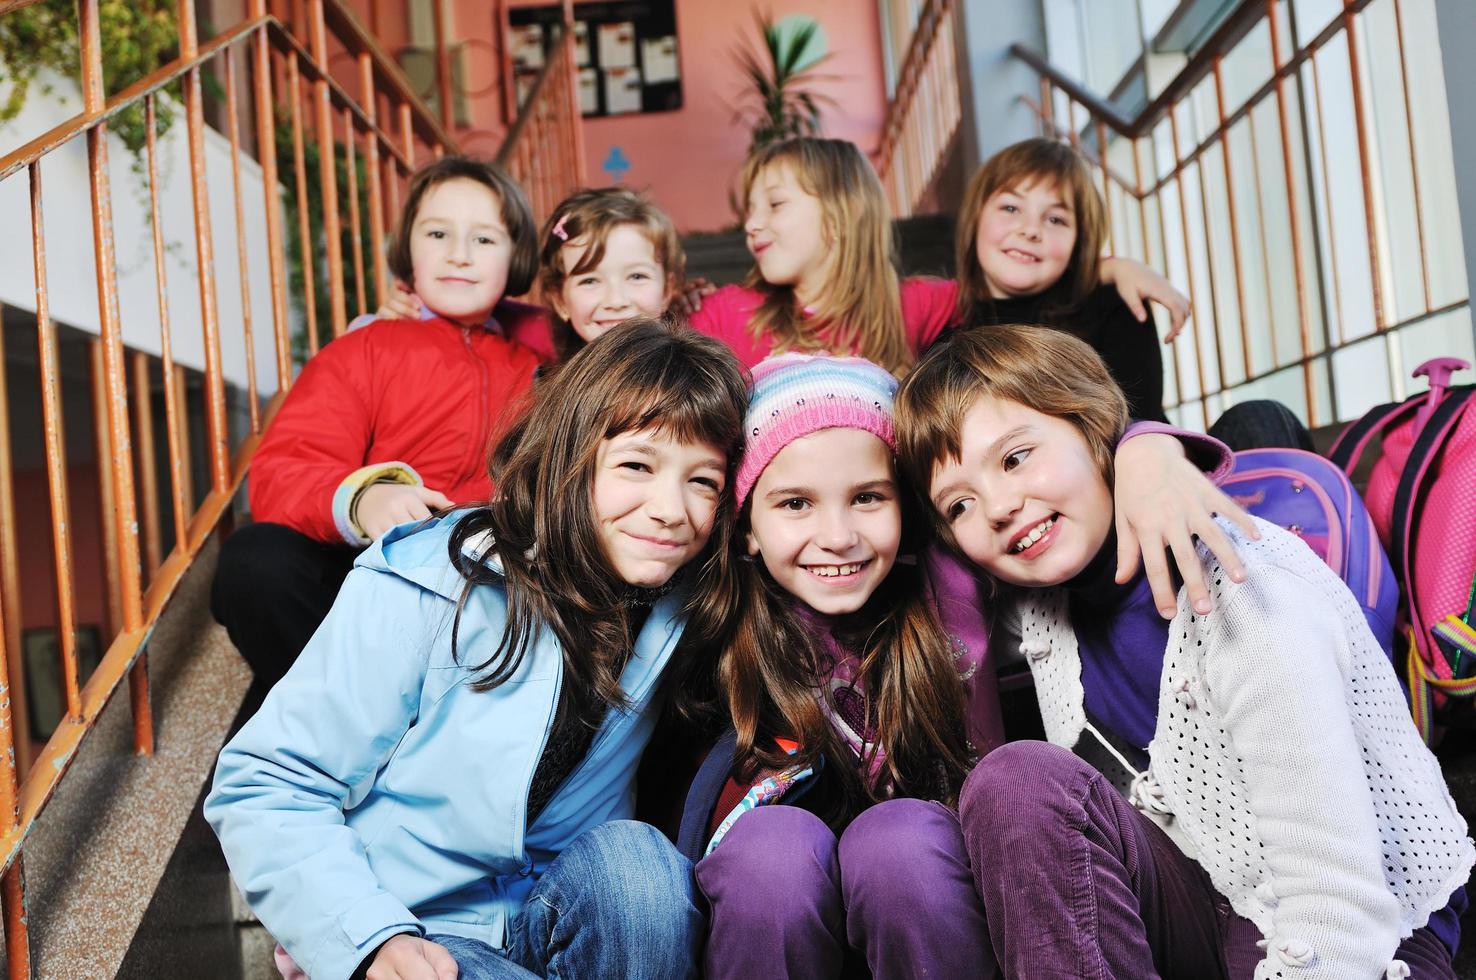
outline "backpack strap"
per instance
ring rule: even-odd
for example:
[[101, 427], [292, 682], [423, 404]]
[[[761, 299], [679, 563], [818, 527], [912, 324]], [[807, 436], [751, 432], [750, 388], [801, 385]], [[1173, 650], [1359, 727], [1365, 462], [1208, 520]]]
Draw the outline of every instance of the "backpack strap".
[[1328, 451], [1327, 458], [1346, 473], [1352, 473], [1368, 444], [1376, 434], [1415, 411], [1425, 395], [1421, 394], [1405, 401], [1386, 403], [1371, 409], [1360, 418], [1345, 428]]
[[1416, 600], [1413, 575], [1415, 565], [1414, 542], [1418, 522], [1416, 508], [1418, 494], [1438, 454], [1437, 447], [1442, 444], [1473, 402], [1476, 387], [1451, 388], [1415, 439], [1395, 492], [1390, 540], [1390, 553], [1399, 564], [1406, 593], [1415, 642], [1423, 653], [1429, 651], [1425, 625], [1420, 619]]
[[676, 842], [679, 851], [695, 863], [704, 855], [708, 826], [733, 766], [737, 735], [735, 730], [731, 725], [708, 753], [689, 789]]

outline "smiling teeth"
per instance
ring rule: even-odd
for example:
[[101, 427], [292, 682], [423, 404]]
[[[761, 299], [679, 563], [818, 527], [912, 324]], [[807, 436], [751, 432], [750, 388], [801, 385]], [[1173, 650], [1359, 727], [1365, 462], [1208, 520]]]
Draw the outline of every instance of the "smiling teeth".
[[829, 565], [819, 566], [806, 566], [807, 571], [821, 577], [838, 577], [853, 574], [860, 571], [865, 563], [852, 563], [838, 566]]
[[1018, 554], [1032, 546], [1053, 527], [1055, 518], [1051, 517], [1035, 526], [1027, 535], [1019, 540], [1012, 548], [1012, 553]]

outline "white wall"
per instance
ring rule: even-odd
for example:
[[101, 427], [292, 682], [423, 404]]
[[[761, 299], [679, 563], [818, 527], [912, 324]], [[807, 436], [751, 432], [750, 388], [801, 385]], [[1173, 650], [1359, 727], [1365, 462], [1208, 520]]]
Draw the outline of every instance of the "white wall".
[[[54, 320], [97, 334], [100, 321], [85, 137], [79, 137], [42, 158], [43, 213], [50, 309]], [[161, 215], [166, 246], [165, 268], [172, 353], [179, 365], [204, 369], [201, 305], [185, 122], [180, 110], [172, 127], [158, 142]], [[108, 150], [120, 314], [126, 346], [158, 355], [161, 347], [146, 177], [118, 138], [110, 134]], [[229, 139], [206, 126], [204, 141], [222, 362], [227, 383], [245, 387], [246, 375], [241, 281]], [[258, 393], [266, 397], [277, 390], [262, 177], [258, 163], [243, 154], [240, 165], [251, 315]], [[0, 301], [34, 311], [36, 299], [30, 240], [30, 187], [25, 169], [0, 182]], [[7, 152], [70, 118], [80, 108], [75, 83], [64, 77], [38, 77], [18, 118], [0, 126], [0, 146]]]

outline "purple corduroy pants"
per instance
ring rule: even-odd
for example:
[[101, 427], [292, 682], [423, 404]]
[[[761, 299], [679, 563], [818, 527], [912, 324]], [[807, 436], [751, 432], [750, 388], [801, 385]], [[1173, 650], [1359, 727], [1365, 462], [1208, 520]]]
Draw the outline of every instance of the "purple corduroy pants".
[[697, 883], [710, 905], [710, 930], [704, 961], [707, 980], [727, 978], [838, 978], [847, 970], [847, 960], [865, 963], [875, 980], [902, 978], [990, 978], [997, 976], [987, 930], [955, 813], [941, 804], [901, 798], [877, 804], [858, 816], [838, 838], [817, 816], [795, 807], [776, 805], [757, 808], [738, 819], [715, 851], [696, 864]]
[[[1134, 809], [1098, 771], [1065, 749], [1044, 742], [1015, 742], [987, 755], [967, 780], [961, 793], [960, 816], [970, 865], [988, 913], [988, 926], [1004, 977], [1034, 980], [1113, 980], [1119, 978], [1186, 980], [1249, 980], [1263, 954], [1256, 944], [1262, 937], [1253, 923], [1235, 914], [1198, 864], [1184, 855], [1158, 826]], [[1403, 942], [1395, 956], [1409, 965], [1411, 980], [1455, 980], [1448, 951], [1429, 929], [1420, 929]]]

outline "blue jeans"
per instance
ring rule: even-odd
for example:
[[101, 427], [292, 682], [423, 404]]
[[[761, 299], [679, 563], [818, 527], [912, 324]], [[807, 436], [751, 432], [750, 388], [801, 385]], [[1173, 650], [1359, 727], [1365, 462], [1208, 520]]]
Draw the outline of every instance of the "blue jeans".
[[580, 834], [550, 865], [511, 924], [508, 949], [503, 952], [477, 940], [441, 935], [426, 937], [448, 949], [459, 966], [459, 980], [523, 980], [527, 978], [660, 980], [694, 977], [705, 921], [695, 904], [692, 866], [658, 830], [637, 821], [614, 821]]

